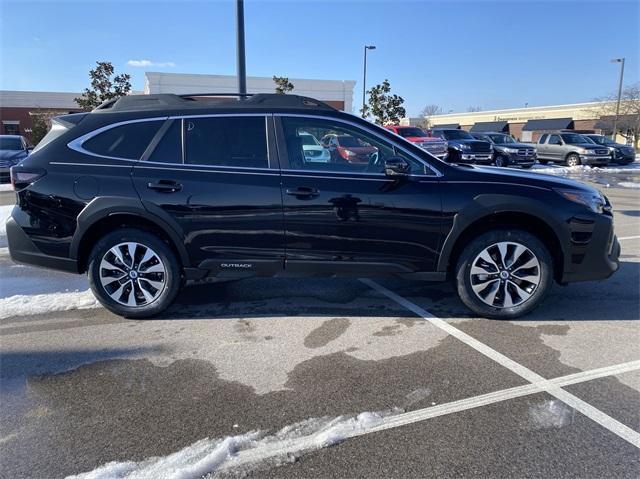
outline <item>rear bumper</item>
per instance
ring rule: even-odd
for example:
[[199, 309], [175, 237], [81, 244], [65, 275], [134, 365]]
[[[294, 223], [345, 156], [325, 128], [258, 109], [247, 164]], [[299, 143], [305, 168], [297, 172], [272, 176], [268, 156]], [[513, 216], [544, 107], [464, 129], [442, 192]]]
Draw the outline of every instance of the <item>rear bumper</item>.
[[561, 283], [607, 279], [619, 269], [619, 259], [621, 248], [613, 229], [613, 219], [608, 215], [595, 215], [591, 218], [573, 218], [569, 223], [570, 244], [565, 261], [565, 270], [561, 279]]
[[40, 251], [14, 219], [11, 216], [7, 221], [6, 226], [6, 230], [10, 256], [13, 261], [72, 273], [78, 273], [78, 266], [76, 260], [48, 255]]

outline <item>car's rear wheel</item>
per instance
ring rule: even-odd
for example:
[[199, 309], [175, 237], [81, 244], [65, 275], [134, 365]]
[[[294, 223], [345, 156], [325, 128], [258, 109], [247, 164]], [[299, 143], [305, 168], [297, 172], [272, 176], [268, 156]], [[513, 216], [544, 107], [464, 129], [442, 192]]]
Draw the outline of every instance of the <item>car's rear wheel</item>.
[[572, 153], [567, 156], [566, 161], [567, 166], [572, 167], [577, 166], [581, 164], [581, 161], [579, 155], [575, 153]]
[[456, 271], [457, 291], [462, 302], [479, 316], [498, 319], [511, 319], [529, 313], [541, 302], [551, 285], [553, 266], [551, 257], [547, 249], [539, 239], [526, 231], [501, 229], [483, 234], [472, 241], [465, 247], [457, 262]]
[[548, 163], [549, 161], [544, 159], [539, 159], [538, 162], [543, 165], [549, 164]]
[[182, 283], [180, 266], [173, 251], [158, 237], [150, 233], [135, 229], [121, 229], [108, 234], [98, 241], [91, 253], [89, 259], [88, 274], [90, 285], [95, 296], [105, 307], [116, 314], [130, 318], [147, 318], [158, 314], [163, 311], [171, 304], [180, 288]]

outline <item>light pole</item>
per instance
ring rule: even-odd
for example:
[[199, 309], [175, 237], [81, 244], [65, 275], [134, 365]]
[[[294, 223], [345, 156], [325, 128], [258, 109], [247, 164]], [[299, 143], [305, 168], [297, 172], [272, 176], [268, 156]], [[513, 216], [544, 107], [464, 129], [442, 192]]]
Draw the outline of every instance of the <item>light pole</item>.
[[237, 73], [238, 93], [244, 96], [247, 92], [246, 87], [246, 74], [245, 51], [244, 19], [244, 11], [243, 0], [236, 0], [237, 44]]
[[625, 58], [621, 58], [611, 59], [611, 63], [620, 63], [621, 65], [620, 75], [618, 89], [617, 103], [616, 108], [616, 112], [613, 127], [613, 133], [612, 138], [615, 143], [617, 132], [617, 126], [619, 118], [619, 113], [621, 98], [624, 72]]
[[364, 117], [365, 110], [366, 104], [366, 82], [367, 60], [367, 51], [376, 49], [376, 46], [372, 45], [364, 45], [364, 57], [363, 80], [362, 103], [362, 116]]

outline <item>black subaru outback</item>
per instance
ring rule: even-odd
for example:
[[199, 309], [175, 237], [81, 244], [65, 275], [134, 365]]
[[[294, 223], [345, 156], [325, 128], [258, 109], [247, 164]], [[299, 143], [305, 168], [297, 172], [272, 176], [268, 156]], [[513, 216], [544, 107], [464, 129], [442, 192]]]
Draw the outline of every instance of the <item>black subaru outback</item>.
[[[447, 164], [387, 130], [315, 100], [292, 95], [259, 95], [222, 100], [208, 95], [163, 95], [130, 96], [107, 102], [92, 112], [66, 115], [55, 119], [51, 130], [29, 157], [11, 171], [18, 201], [6, 226], [10, 252], [15, 261], [88, 275], [93, 292], [106, 308], [127, 318], [153, 317], [169, 306], [187, 280], [225, 280], [252, 276], [389, 275], [432, 281], [454, 280], [462, 302], [482, 317], [512, 318], [529, 312], [540, 303], [553, 280], [561, 283], [608, 278], [618, 268], [619, 244], [614, 236], [611, 206], [600, 192], [583, 184], [540, 174]], [[320, 140], [330, 134], [353, 138], [335, 155], [323, 154]]]

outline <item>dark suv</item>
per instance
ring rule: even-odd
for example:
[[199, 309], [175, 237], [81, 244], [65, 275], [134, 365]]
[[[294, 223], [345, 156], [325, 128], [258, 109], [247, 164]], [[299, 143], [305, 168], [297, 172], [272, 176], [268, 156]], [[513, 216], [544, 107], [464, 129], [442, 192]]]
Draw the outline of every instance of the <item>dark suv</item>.
[[493, 161], [493, 148], [490, 142], [474, 138], [469, 132], [459, 129], [442, 129], [434, 128], [429, 132], [433, 137], [437, 137], [447, 141], [448, 149], [448, 154], [446, 161], [454, 163], [491, 164]]
[[490, 142], [493, 146], [494, 154], [494, 164], [499, 167], [516, 166], [527, 169], [531, 168], [535, 164], [537, 155], [535, 147], [531, 144], [517, 143], [510, 135], [502, 133], [489, 133], [471, 133], [473, 137], [481, 140]]
[[[528, 312], [540, 303], [554, 279], [560, 283], [608, 278], [618, 267], [619, 245], [615, 237], [610, 204], [598, 190], [580, 183], [545, 175], [447, 164], [384, 128], [311, 99], [292, 95], [256, 95], [248, 98], [210, 101], [206, 97], [165, 95], [129, 96], [107, 102], [92, 112], [61, 116], [30, 156], [10, 170], [18, 201], [6, 226], [11, 257], [16, 261], [88, 275], [93, 292], [106, 308], [125, 317], [140, 318], [156, 315], [169, 306], [187, 280], [210, 281], [257, 276], [352, 275], [361, 276], [392, 275], [424, 280], [454, 280], [462, 301], [478, 315], [509, 319]], [[310, 160], [304, 150], [303, 136], [350, 136], [368, 148], [367, 161], [349, 162], [340, 157], [324, 162]]]

